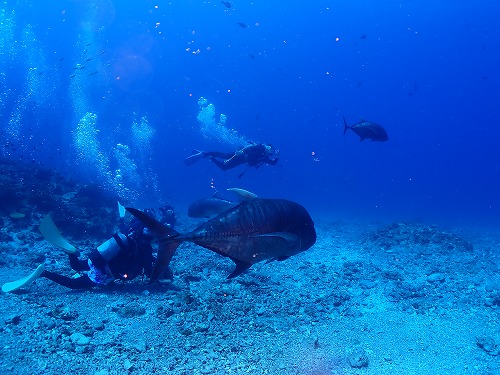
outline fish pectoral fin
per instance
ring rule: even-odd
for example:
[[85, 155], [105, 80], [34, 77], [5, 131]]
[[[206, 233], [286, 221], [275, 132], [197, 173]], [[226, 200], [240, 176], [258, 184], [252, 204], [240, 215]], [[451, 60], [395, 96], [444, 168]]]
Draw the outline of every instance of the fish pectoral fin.
[[231, 258], [235, 264], [237, 266], [236, 267], [231, 274], [229, 274], [227, 278], [230, 279], [231, 279], [239, 275], [249, 269], [252, 264], [247, 262], [244, 262], [234, 258]]
[[272, 232], [274, 233], [270, 233], [257, 235], [254, 237], [264, 237], [281, 238], [291, 245], [294, 244], [298, 243], [300, 240], [299, 236], [295, 234], [287, 232]]

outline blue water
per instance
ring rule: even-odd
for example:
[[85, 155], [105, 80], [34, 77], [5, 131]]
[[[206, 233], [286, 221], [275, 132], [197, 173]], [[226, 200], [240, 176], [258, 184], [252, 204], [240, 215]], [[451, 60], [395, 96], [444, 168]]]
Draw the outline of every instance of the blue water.
[[[231, 9], [218, 1], [96, 1], [10, 2], [0, 4], [0, 108], [1, 156], [55, 169], [85, 183], [94, 182], [124, 202], [142, 207], [171, 203], [183, 214], [190, 201], [229, 187], [242, 187], [265, 197], [285, 197], [304, 204], [315, 217], [394, 220], [421, 220], [450, 223], [496, 224], [499, 220], [500, 167], [499, 163], [500, 33], [498, 25], [500, 2], [483, 0], [473, 2], [397, 1], [231, 1]], [[222, 173], [206, 159], [188, 168], [182, 162], [194, 149], [232, 151], [241, 139], [270, 143], [282, 151], [278, 165], [249, 170], [239, 179], [244, 167]], [[362, 118], [383, 125], [389, 134], [388, 143], [361, 141], [351, 130], [343, 135], [343, 115], [351, 125]], [[214, 105], [216, 113], [212, 125], [219, 123], [221, 113], [228, 117], [224, 125], [208, 127], [197, 119], [201, 96]]]

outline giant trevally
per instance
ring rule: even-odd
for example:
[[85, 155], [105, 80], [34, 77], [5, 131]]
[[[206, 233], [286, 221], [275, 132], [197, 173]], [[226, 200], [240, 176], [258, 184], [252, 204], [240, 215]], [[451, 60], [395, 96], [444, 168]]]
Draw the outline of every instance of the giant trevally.
[[373, 141], [381, 141], [383, 142], [388, 140], [388, 136], [386, 131], [381, 125], [363, 120], [351, 126], [348, 125], [344, 116], [344, 135], [349, 128], [354, 132], [360, 137], [360, 141], [363, 141], [365, 139], [370, 139]]
[[306, 209], [298, 203], [283, 199], [273, 199], [254, 198], [247, 199], [232, 207], [188, 233], [182, 234], [169, 227], [164, 226], [158, 221], [139, 210], [132, 208], [126, 208], [130, 213], [140, 220], [159, 240], [158, 258], [151, 277], [151, 282], [157, 280], [169, 264], [178, 246], [183, 242], [191, 242], [229, 258], [235, 263], [236, 268], [227, 278], [232, 278], [240, 274], [256, 263], [266, 260], [284, 260], [310, 248], [316, 242], [316, 233], [312, 219]]
[[234, 202], [214, 196], [210, 197], [199, 199], [191, 203], [188, 208], [188, 216], [192, 218], [210, 218], [215, 216], [228, 209], [234, 205]]
[[[218, 192], [215, 192], [211, 197], [203, 198], [197, 200], [191, 203], [188, 208], [188, 216], [192, 218], [211, 218], [216, 216], [230, 208], [238, 203], [238, 202], [231, 201], [220, 197]], [[242, 189], [236, 188], [230, 188], [226, 191], [234, 192], [240, 199], [246, 199], [258, 197], [252, 193]]]

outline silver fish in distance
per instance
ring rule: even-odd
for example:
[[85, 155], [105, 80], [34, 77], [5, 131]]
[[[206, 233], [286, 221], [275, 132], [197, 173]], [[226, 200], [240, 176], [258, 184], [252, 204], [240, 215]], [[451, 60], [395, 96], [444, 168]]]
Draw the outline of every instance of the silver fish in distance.
[[373, 141], [377, 141], [384, 142], [388, 140], [388, 136], [386, 131], [381, 125], [363, 120], [351, 126], [348, 125], [344, 116], [344, 135], [349, 128], [360, 137], [360, 141], [363, 141], [365, 139], [370, 139]]

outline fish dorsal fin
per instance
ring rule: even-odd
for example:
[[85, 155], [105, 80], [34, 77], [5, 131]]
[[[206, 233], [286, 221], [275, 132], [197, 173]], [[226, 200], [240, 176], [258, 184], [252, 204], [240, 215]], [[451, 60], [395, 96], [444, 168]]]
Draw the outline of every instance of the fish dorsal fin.
[[258, 198], [259, 197], [255, 194], [246, 190], [238, 188], [229, 188], [226, 190], [232, 192], [238, 196], [240, 200], [246, 200]]

